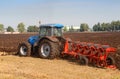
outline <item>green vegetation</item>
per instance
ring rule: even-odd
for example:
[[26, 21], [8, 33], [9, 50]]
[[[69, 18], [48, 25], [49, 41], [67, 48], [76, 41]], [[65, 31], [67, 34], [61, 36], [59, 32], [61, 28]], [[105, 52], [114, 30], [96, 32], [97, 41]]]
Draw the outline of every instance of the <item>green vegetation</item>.
[[120, 21], [113, 21], [110, 23], [100, 23], [102, 24], [99, 23], [94, 25], [93, 27], [93, 31], [115, 31], [120, 30]]
[[35, 24], [34, 26], [30, 26], [27, 28], [27, 32], [38, 32], [39, 30], [39, 26], [38, 28]]
[[7, 31], [8, 32], [14, 32], [14, 29], [10, 26], [8, 26]]
[[20, 33], [25, 32], [25, 25], [23, 23], [19, 23], [17, 27], [19, 32], [22, 32]]
[[84, 31], [88, 31], [89, 27], [88, 24], [84, 23], [83, 22], [80, 26], [80, 31], [83, 32]]
[[[79, 25], [77, 29], [76, 26], [70, 25], [72, 26], [65, 26], [63, 29], [64, 32], [68, 32], [66, 31], [73, 32], [81, 32], [92, 31], [92, 30], [96, 32], [101, 31], [111, 31], [109, 32], [116, 31], [120, 31], [120, 21], [119, 20], [117, 21], [113, 21], [109, 23], [104, 23], [106, 22], [101, 23], [99, 22], [96, 24], [92, 26], [94, 27], [90, 28], [89, 29], [89, 25], [86, 23], [81, 23], [80, 26]], [[31, 25], [26, 28], [28, 29], [25, 29], [25, 24], [21, 22], [22, 23], [19, 23], [17, 27], [18, 31], [18, 32], [22, 33], [23, 32], [27, 32], [25, 31], [30, 32], [38, 32], [39, 28], [39, 27], [35, 25]], [[3, 24], [0, 24], [0, 32], [4, 32], [6, 30], [8, 32], [14, 32], [14, 28], [10, 26], [9, 25], [6, 29]]]
[[0, 32], [4, 31], [4, 25], [2, 24], [0, 24]]
[[74, 30], [73, 26], [72, 25], [69, 29], [70, 32], [73, 32]]
[[64, 32], [68, 31], [67, 27], [66, 25], [63, 29]]

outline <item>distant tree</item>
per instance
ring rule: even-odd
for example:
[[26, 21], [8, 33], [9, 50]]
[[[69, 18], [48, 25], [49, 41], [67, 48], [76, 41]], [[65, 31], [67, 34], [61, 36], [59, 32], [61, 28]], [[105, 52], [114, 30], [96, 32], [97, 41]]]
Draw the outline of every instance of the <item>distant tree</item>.
[[67, 30], [68, 30], [66, 25], [63, 29], [65, 33]]
[[4, 31], [4, 25], [2, 24], [0, 24], [0, 32]]
[[96, 24], [93, 26], [93, 31], [98, 31], [98, 28]]
[[119, 31], [120, 29], [120, 20], [118, 23]]
[[116, 30], [116, 23], [117, 22], [113, 21], [111, 23], [111, 30], [114, 31]]
[[14, 29], [10, 26], [8, 26], [7, 31], [8, 32], [14, 32]]
[[116, 21], [116, 26], [117, 30], [120, 30], [120, 21], [118, 21], [120, 20]]
[[83, 22], [80, 26], [80, 31], [83, 32], [84, 31], [88, 31], [89, 27], [88, 24], [84, 23]]
[[27, 28], [27, 32], [38, 32], [39, 30], [39, 26], [38, 28], [35, 24], [34, 26], [30, 26]]
[[105, 26], [105, 31], [111, 31], [111, 27], [110, 23], [106, 23]]
[[21, 33], [25, 31], [25, 25], [23, 23], [19, 23], [17, 27], [19, 32], [21, 32]]
[[69, 30], [70, 31], [74, 31], [74, 29], [72, 25]]
[[120, 26], [120, 21], [113, 21], [112, 20], [111, 25], [112, 30], [117, 31], [115, 30], [120, 30], [119, 28]]
[[101, 24], [98, 22], [97, 27], [99, 32], [100, 30], [101, 32]]
[[101, 31], [101, 24], [99, 23], [95, 24], [93, 27], [93, 31]]
[[102, 23], [100, 29], [100, 31], [105, 31], [106, 29], [106, 24], [104, 23]]

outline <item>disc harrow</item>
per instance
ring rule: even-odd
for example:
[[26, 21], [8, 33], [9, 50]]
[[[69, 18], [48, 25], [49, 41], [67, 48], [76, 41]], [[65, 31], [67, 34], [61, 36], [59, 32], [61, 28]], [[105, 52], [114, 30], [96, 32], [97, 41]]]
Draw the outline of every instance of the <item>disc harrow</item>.
[[74, 58], [78, 60], [79, 60], [80, 64], [85, 65], [93, 65], [97, 67], [103, 67], [116, 68], [115, 64], [115, 60], [109, 55], [111, 54], [115, 54], [116, 50], [116, 48], [111, 47], [108, 45], [104, 45], [91, 43], [76, 41], [78, 42], [71, 42], [67, 41], [65, 42], [64, 51], [62, 53], [63, 58], [65, 56], [75, 57]]

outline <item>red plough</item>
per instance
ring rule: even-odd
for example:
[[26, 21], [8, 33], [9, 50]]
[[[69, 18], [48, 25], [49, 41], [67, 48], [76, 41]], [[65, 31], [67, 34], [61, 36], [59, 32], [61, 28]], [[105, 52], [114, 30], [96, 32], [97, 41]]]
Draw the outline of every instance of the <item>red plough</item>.
[[111, 55], [110, 57], [110, 54], [114, 54], [116, 51], [116, 49], [112, 47], [111, 47], [108, 45], [103, 45], [90, 43], [82, 42], [70, 42], [66, 41], [64, 49], [63, 53], [62, 51], [62, 56], [67, 56], [65, 55], [70, 56], [71, 56], [79, 60], [80, 64], [85, 65], [91, 64], [98, 67], [103, 67], [116, 68], [115, 63], [115, 61]]

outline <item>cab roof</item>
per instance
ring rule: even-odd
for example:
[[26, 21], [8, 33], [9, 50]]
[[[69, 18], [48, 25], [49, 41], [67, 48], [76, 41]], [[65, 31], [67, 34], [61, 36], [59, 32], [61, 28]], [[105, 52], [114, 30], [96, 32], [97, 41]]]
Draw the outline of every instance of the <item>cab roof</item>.
[[51, 27], [62, 28], [65, 26], [61, 24], [43, 24], [39, 26], [42, 27]]

